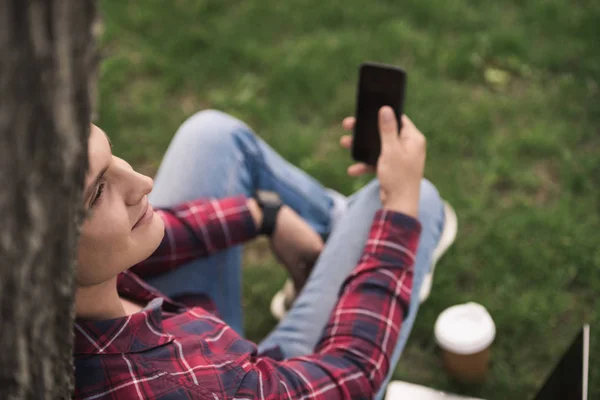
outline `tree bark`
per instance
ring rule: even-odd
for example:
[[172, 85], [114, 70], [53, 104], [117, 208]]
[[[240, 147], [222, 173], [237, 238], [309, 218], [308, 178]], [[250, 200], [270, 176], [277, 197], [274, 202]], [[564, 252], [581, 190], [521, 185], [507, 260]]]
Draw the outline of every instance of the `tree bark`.
[[96, 5], [94, 0], [0, 0], [0, 308], [0, 399], [43, 398], [47, 399], [70, 398], [73, 386], [72, 342], [73, 312], [73, 279], [78, 229], [83, 216], [82, 195], [84, 177], [87, 166], [87, 143], [90, 125], [91, 107], [90, 93], [95, 76], [95, 53], [92, 29], [96, 16]]

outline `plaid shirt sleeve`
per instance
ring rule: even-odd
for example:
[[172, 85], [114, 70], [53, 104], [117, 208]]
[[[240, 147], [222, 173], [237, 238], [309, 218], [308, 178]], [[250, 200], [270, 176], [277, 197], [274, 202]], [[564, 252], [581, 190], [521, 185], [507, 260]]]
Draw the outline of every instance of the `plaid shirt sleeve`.
[[130, 269], [141, 277], [147, 277], [166, 272], [184, 263], [193, 259], [210, 255], [218, 251], [246, 241], [256, 236], [257, 229], [247, 206], [247, 199], [241, 196], [222, 199], [201, 199], [184, 203], [172, 208], [156, 209], [157, 214], [163, 219], [165, 226], [165, 234], [161, 243], [154, 253], [145, 260]]
[[409, 302], [412, 288], [413, 266], [421, 227], [418, 221], [402, 214], [382, 210], [377, 213], [360, 263], [344, 284], [339, 301], [333, 312], [313, 355], [278, 362], [268, 357], [259, 357], [244, 366], [246, 373], [235, 397], [257, 399], [304, 398], [330, 400], [356, 398], [373, 398], [390, 368], [390, 360]]

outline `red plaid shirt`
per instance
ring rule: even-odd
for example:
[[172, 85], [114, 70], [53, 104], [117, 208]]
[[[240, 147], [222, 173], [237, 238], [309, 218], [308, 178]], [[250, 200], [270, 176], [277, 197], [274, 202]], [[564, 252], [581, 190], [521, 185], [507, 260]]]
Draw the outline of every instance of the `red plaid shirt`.
[[169, 299], [143, 281], [138, 275], [150, 275], [164, 272], [184, 262], [245, 241], [256, 235], [256, 229], [243, 197], [219, 200], [201, 200], [187, 203], [173, 209], [158, 211], [166, 224], [166, 235], [160, 246], [150, 258], [119, 276], [117, 289], [122, 296], [148, 305], [143, 311], [132, 315], [107, 321], [76, 321], [74, 350], [76, 387], [74, 397], [78, 399], [289, 399], [325, 399], [372, 398], [389, 370], [389, 362], [410, 297], [412, 285], [412, 270], [420, 229], [418, 221], [402, 214], [383, 211], [377, 212], [360, 262], [345, 282], [337, 304], [313, 355], [283, 360], [257, 353], [256, 344], [242, 338], [216, 316], [198, 304], [182, 304]]

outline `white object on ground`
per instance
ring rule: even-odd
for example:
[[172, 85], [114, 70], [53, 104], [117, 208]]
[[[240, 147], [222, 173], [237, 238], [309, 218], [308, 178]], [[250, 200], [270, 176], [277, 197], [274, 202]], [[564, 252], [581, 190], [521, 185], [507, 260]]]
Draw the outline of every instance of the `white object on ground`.
[[391, 381], [387, 388], [385, 400], [484, 400], [479, 398], [468, 397], [447, 393], [423, 386], [401, 381]]

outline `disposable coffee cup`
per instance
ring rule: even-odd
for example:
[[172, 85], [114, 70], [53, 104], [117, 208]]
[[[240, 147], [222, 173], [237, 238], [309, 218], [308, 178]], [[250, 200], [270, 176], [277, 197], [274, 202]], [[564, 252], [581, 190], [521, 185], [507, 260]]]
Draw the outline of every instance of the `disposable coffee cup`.
[[441, 349], [445, 367], [449, 375], [462, 383], [480, 383], [485, 380], [488, 372], [491, 349], [490, 348], [495, 338], [496, 330], [492, 317], [482, 305], [472, 302], [447, 308], [439, 316], [435, 325], [435, 335], [436, 341]]

